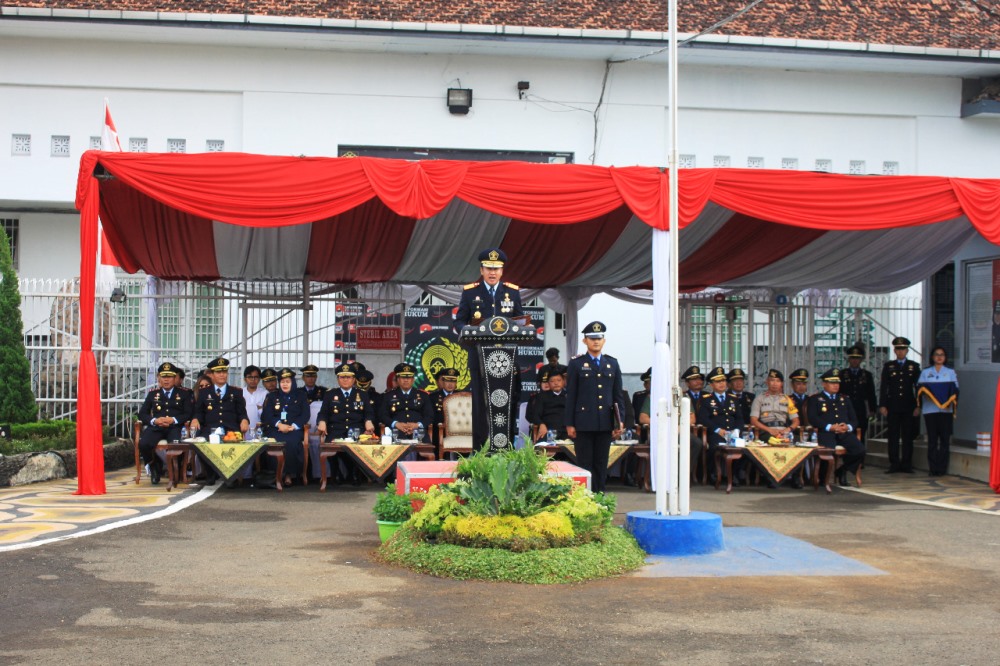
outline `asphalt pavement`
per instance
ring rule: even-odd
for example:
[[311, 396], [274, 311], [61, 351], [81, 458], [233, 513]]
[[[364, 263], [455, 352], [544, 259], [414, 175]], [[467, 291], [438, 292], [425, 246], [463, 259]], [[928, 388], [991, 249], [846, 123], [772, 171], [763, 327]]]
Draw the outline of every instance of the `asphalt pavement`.
[[[438, 579], [383, 565], [373, 558], [378, 538], [371, 510], [376, 487], [338, 488], [323, 494], [313, 486], [280, 492], [223, 487], [206, 499], [165, 517], [25, 550], [0, 553], [4, 581], [0, 610], [0, 664], [182, 663], [186, 662], [311, 664], [325, 661], [366, 664], [998, 664], [1000, 516], [911, 503], [836, 489], [832, 495], [814, 491], [738, 489], [732, 495], [699, 486], [692, 491], [692, 508], [722, 514], [725, 526], [766, 528], [871, 566], [887, 575], [849, 576], [624, 577], [571, 585], [532, 586]], [[619, 493], [619, 522], [626, 511], [653, 509], [653, 495], [614, 486]]]

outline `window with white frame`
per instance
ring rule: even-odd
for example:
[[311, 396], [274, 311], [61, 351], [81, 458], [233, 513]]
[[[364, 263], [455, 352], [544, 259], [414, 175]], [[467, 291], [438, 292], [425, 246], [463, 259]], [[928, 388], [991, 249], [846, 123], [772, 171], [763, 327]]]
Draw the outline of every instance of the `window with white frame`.
[[10, 250], [14, 269], [19, 270], [19, 220], [16, 218], [2, 218], [0, 223], [7, 235], [10, 246]]

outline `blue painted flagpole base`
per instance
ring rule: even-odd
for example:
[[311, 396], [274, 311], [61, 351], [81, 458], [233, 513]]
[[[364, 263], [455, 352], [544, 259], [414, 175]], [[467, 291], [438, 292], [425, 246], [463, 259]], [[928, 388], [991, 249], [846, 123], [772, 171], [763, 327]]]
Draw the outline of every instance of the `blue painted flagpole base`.
[[627, 513], [626, 528], [636, 539], [640, 547], [651, 555], [661, 555], [680, 556], [709, 554], [725, 550], [721, 516], [705, 512], [692, 512], [686, 516], [674, 516], [658, 514], [654, 511], [636, 511]]

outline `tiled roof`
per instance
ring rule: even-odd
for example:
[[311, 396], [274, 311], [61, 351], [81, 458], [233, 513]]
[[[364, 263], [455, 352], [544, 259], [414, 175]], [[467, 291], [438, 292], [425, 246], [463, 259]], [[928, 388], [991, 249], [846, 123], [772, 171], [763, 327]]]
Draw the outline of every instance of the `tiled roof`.
[[[9, 7], [251, 15], [431, 23], [657, 31], [666, 31], [667, 0], [207, 0], [64, 0], [56, 3], [37, 0], [0, 0], [0, 5]], [[1000, 0], [764, 0], [747, 14], [718, 30], [717, 34], [966, 49], [1000, 49]], [[687, 33], [697, 32], [745, 6], [750, 0], [681, 0], [679, 7], [679, 31]]]

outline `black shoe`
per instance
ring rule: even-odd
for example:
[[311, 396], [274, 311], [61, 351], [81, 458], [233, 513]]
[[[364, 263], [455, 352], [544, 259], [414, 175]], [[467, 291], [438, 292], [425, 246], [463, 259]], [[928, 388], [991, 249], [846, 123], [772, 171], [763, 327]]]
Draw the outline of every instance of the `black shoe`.
[[778, 485], [773, 481], [772, 480], [768, 480], [767, 487], [770, 489], [777, 489]]
[[159, 485], [161, 477], [161, 472], [158, 465], [150, 465], [150, 479], [152, 485]]
[[850, 483], [849, 485], [847, 478], [847, 471], [839, 471], [837, 474], [837, 481], [839, 486], [844, 487], [849, 487]]
[[204, 482], [204, 486], [214, 486], [217, 480], [218, 476], [215, 474], [206, 475]]
[[891, 467], [883, 471], [884, 474], [895, 474], [900, 472], [901, 471], [897, 468]]
[[799, 480], [798, 479], [794, 479], [792, 483], [794, 489], [801, 490], [804, 488], [804, 484]]

